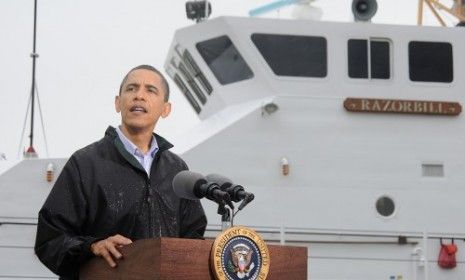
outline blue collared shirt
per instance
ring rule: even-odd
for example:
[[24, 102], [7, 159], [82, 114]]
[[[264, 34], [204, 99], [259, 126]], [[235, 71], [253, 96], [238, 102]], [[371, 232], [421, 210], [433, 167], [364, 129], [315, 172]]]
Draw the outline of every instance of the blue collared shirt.
[[124, 135], [119, 126], [117, 126], [116, 129], [118, 135], [125, 148], [130, 154], [134, 156], [136, 160], [140, 163], [145, 170], [148, 176], [150, 177], [150, 170], [155, 156], [159, 149], [156, 139], [152, 135], [152, 139], [151, 143], [150, 148], [144, 155], [141, 150]]

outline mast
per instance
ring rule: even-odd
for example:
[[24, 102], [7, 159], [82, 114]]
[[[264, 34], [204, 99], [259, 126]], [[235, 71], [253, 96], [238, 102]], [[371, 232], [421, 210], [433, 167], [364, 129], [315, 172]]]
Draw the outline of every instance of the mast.
[[34, 12], [33, 35], [33, 50], [31, 54], [32, 60], [32, 73], [31, 96], [31, 110], [30, 129], [30, 133], [29, 137], [30, 139], [30, 143], [29, 147], [25, 153], [25, 157], [37, 157], [37, 153], [35, 151], [33, 146], [34, 134], [34, 120], [35, 98], [35, 94], [36, 84], [35, 80], [36, 64], [36, 59], [38, 58], [38, 54], [36, 52], [36, 40], [37, 18], [37, 0], [34, 0]]

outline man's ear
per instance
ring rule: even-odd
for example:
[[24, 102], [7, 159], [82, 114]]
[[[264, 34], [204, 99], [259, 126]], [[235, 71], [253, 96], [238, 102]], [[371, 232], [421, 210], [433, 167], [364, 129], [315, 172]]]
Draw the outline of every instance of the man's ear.
[[165, 102], [161, 116], [163, 118], [165, 118], [170, 114], [171, 110], [171, 103], [169, 102]]
[[120, 96], [118, 95], [116, 96], [115, 97], [115, 109], [117, 113], [120, 113], [121, 112], [120, 103]]

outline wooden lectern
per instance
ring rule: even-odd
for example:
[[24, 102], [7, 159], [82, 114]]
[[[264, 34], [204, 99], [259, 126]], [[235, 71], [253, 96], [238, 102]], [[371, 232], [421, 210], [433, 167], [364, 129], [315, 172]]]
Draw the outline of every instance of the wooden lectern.
[[[103, 258], [93, 258], [82, 266], [80, 272], [80, 279], [86, 280], [113, 279], [143, 280], [147, 279], [160, 280], [214, 280], [213, 275], [210, 270], [209, 259], [213, 240], [201, 240], [170, 238], [151, 239], [139, 240], [122, 248], [123, 259], [117, 261], [117, 268], [111, 268]], [[281, 280], [285, 279], [300, 280], [307, 280], [307, 247], [296, 247], [290, 246], [268, 245], [270, 257], [270, 268], [267, 280]]]

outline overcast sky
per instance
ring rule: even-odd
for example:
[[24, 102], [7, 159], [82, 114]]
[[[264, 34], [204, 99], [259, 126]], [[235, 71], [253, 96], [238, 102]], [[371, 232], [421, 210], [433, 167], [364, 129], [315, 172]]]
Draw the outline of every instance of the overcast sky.
[[[115, 113], [113, 103], [122, 77], [132, 67], [141, 64], [151, 64], [161, 69], [175, 29], [195, 23], [185, 18], [185, 0], [78, 0], [38, 0], [37, 52], [40, 56], [37, 62], [37, 84], [44, 122], [50, 157], [68, 157], [77, 149], [101, 138], [107, 125], [119, 125], [120, 116]], [[9, 161], [17, 160], [18, 148], [28, 147], [29, 119], [26, 126], [23, 142], [20, 142], [31, 86], [32, 60], [29, 56], [32, 50], [33, 0], [0, 0], [0, 134], [0, 158], [3, 153]], [[158, 124], [156, 130], [176, 144], [176, 139], [194, 127], [200, 121], [171, 81], [173, 110], [171, 117]], [[378, 0], [378, 11], [372, 23], [416, 24], [418, 0]], [[213, 17], [224, 15], [247, 16], [248, 10], [270, 2], [266, 0], [213, 0]], [[323, 20], [352, 22], [351, 0], [318, 0], [313, 4], [324, 9]], [[41, 157], [47, 157], [39, 114], [36, 106], [35, 147]], [[286, 17], [290, 13], [290, 8], [267, 14], [267, 17]], [[429, 25], [437, 25], [429, 12], [424, 21]]]

